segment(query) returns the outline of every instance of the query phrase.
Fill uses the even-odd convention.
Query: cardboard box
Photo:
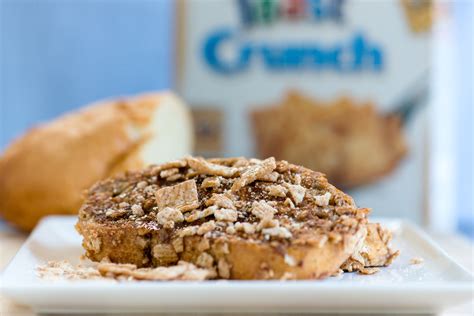
[[[373,208],[373,215],[405,217],[421,223],[425,216],[427,150],[426,146],[427,118],[426,96],[429,92],[431,1],[279,0],[232,0],[226,1],[186,0],[178,6],[179,35],[178,46],[178,91],[196,112],[198,137],[196,152],[208,156],[245,156],[272,155],[325,172],[331,181],[349,191],[359,205]]]

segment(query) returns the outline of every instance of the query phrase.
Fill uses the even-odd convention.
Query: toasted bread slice
[[[134,264],[139,267],[173,266],[180,260],[190,262],[200,267],[215,269],[219,278],[240,279],[318,279],[334,274],[363,243],[367,234],[367,209],[357,207],[351,197],[329,184],[323,174],[283,161],[276,162],[274,158],[264,160],[237,158],[207,160],[200,158],[189,157],[184,159],[150,167],[100,182],[91,188],[79,213],[79,220],[76,226],[83,239],[86,256],[95,261]]]

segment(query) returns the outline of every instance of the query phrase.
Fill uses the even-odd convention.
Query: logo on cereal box
[[[234,74],[243,72],[258,62],[262,62],[265,69],[269,71],[295,71],[299,70],[322,71],[332,71],[341,73],[366,71],[371,72],[378,72],[382,70],[384,62],[384,55],[381,46],[370,41],[362,31],[355,32],[347,40],[330,43],[325,43],[313,41],[301,42],[266,40],[257,40],[249,38],[248,32],[256,28],[264,28],[282,22],[312,23],[317,27],[318,23],[333,23],[340,26],[344,23],[343,6],[344,0],[237,0],[237,6],[239,15],[240,25],[236,27],[225,26],[216,28],[210,32],[204,40],[203,47],[203,58],[206,64],[215,72],[221,74]]]

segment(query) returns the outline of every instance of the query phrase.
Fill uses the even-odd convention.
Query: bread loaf
[[[75,214],[80,206],[82,192],[99,180],[124,170],[140,168],[151,163],[159,163],[180,157],[192,151],[193,143],[192,121],[188,110],[184,104],[171,93],[152,93],[129,98],[101,101],[88,106],[78,111],[67,114],[53,121],[33,128],[10,145],[0,157],[0,213],[3,218],[23,230],[31,230],[42,216],[54,214]]]

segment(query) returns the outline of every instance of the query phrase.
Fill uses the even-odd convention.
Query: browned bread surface
[[[76,228],[82,235],[86,256],[95,261],[105,261],[134,264],[141,267],[174,265],[181,260],[193,263],[200,267],[216,269],[218,277],[236,279],[323,278],[336,272],[365,239],[368,209],[358,208],[350,197],[327,182],[323,174],[283,161],[236,158],[207,160],[200,158],[189,157],[181,160],[155,166],[99,182],[90,189],[80,210]]]
[[[128,99],[104,101],[91,105],[81,110],[63,116],[51,122],[35,127],[11,144],[0,157],[0,212],[1,216],[21,229],[31,230],[42,216],[54,214],[76,214],[82,202],[81,195],[83,191],[99,180],[125,170],[143,167],[143,160],[139,153],[142,146],[152,138],[149,127],[154,116],[164,103],[174,97],[166,93],[155,93]]]
[[[397,165],[406,152],[407,148],[398,117],[381,115],[377,112],[372,104],[358,104],[347,98],[342,98],[330,103],[325,103],[314,100],[295,92],[289,93],[284,101],[276,105],[255,110],[251,115],[255,135],[257,151],[260,157],[274,156],[278,159],[284,159],[325,173],[331,183],[342,188],[348,188],[370,183],[391,172]]]

